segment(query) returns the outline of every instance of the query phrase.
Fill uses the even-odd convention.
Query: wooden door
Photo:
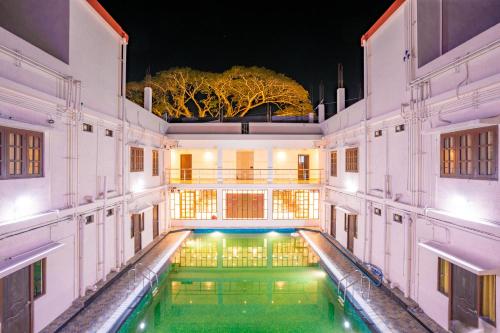
[[[153,238],[154,238],[158,237],[159,233],[159,205],[154,205],[153,208]]]
[[[299,155],[298,156],[298,180],[308,180],[309,178],[309,155],[305,155],[301,154]]]
[[[32,299],[30,272],[30,265],[5,277],[0,280],[0,308],[1,332],[23,333],[32,331],[32,323],[31,319],[32,315]]]
[[[264,218],[264,193],[226,193],[226,219],[260,219]]]
[[[254,176],[253,168],[254,160],[254,155],[253,151],[237,151],[236,155],[237,161],[236,166],[237,164],[237,170],[236,175],[238,180],[253,180]]]
[[[478,277],[474,274],[456,265],[452,265],[451,316],[452,321],[456,320],[469,327],[478,327]]]
[[[142,214],[133,214],[132,217],[132,224],[134,239],[134,253],[138,253],[141,249],[142,245],[141,224]]]
[[[181,175],[180,173],[181,180],[192,180],[192,155],[190,154],[181,154],[180,159],[180,169]]]
[[[336,238],[336,210],[334,205],[331,205],[330,208],[330,235]]]
[[[354,245],[354,238],[356,238],[357,234],[357,219],[356,215],[354,215],[346,214],[345,217],[347,221],[347,249],[351,252],[353,253]]]

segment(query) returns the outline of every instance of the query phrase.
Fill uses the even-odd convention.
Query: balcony
[[[169,184],[322,184],[324,179],[323,169],[256,169],[252,168],[248,169],[227,169],[223,168],[217,169],[206,169],[185,168],[181,169],[171,169],[167,170],[167,179]]]

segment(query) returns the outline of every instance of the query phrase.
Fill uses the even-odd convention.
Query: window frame
[[[451,278],[452,264],[448,261],[438,256],[437,282],[437,290],[442,294],[447,297],[450,297],[451,283]],[[445,275],[445,279],[443,282],[447,284],[447,286],[441,285],[441,277],[445,274],[442,270],[442,263],[444,263],[444,265],[448,266],[448,273],[447,278]],[[448,289],[448,292],[446,292],[446,289]]]
[[[0,180],[15,179],[38,178],[43,178],[45,169],[44,166],[44,147],[45,149],[44,133],[42,132],[4,126],[0,126]],[[10,144],[10,134],[16,135],[20,135],[22,142],[20,146],[16,146],[21,150],[20,159],[10,160],[9,153],[10,147],[17,147]],[[10,164],[11,160],[15,163],[21,163],[21,170],[20,174],[10,174]],[[30,165],[33,164],[38,163],[38,173],[30,172]],[[33,143],[38,139],[39,146],[29,146],[29,136],[33,137]],[[39,153],[37,159],[34,158],[36,149]],[[31,149],[33,151],[31,159],[29,152]]]
[[[439,165],[440,169],[440,178],[470,179],[475,180],[486,180],[491,181],[498,180],[498,126],[495,125],[445,133],[441,133],[439,140],[440,161]],[[493,171],[492,175],[486,175],[480,174],[481,163],[491,163]],[[479,155],[482,147],[487,149],[492,146],[492,155],[491,159],[480,159]],[[479,136],[483,133],[487,133],[492,131],[492,143],[481,144]],[[472,172],[463,174],[461,172],[463,163],[472,163]],[[471,135],[471,146],[461,146],[461,137]],[[462,150],[470,148],[472,157],[469,160],[469,154],[467,154],[466,159],[462,159]],[[444,168],[449,164],[448,171]]]
[[[130,147],[130,172],[143,172],[144,170],[144,148],[140,147]]]
[[[337,174],[338,157],[337,150],[332,150],[334,151],[330,151],[330,176],[335,177],[337,177],[338,173]]]
[[[357,173],[359,172],[359,152],[358,147],[354,147],[352,148],[346,148],[345,153],[345,170],[346,172]]]
[[[30,276],[31,294],[32,300],[34,300],[38,299],[46,294],[47,290],[47,286],[46,269],[47,261],[46,257],[36,261],[30,265]],[[41,278],[42,291],[39,295],[35,295],[35,264],[39,262],[41,262],[42,267]]]
[[[152,151],[152,176],[159,176],[159,151],[155,149],[153,150]]]

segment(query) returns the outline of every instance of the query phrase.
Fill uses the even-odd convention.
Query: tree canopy
[[[268,105],[275,115],[292,116],[302,116],[312,112],[312,108],[307,91],[294,80],[286,76],[264,68],[236,66],[222,73],[203,72],[189,68],[174,68],[160,72],[139,82],[131,82],[127,84],[127,98],[136,103],[142,105],[144,87],[150,86],[153,91],[152,111],[159,116],[167,113],[170,118],[192,117],[204,118],[209,117],[218,118],[221,114],[225,117],[243,117],[253,110]]]

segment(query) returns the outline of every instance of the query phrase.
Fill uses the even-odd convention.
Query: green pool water
[[[224,234],[216,232],[208,234],[193,234],[183,244],[174,256],[173,263],[161,277],[157,294],[147,294],[121,327],[119,332],[338,332],[371,332],[349,302],[342,306],[338,302],[337,288],[319,264],[319,260],[303,239],[286,234],[269,233],[253,234]]]

